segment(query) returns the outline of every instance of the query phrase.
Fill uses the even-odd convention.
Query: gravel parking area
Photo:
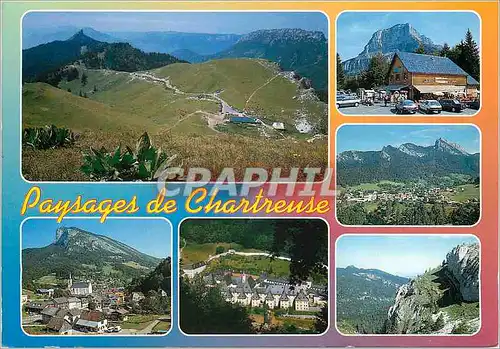
[[[358,115],[362,116],[371,115],[397,115],[394,105],[386,106],[382,103],[378,103],[371,106],[360,105],[357,107],[343,107],[337,110],[341,113],[345,115],[351,115],[355,116]],[[443,111],[439,114],[425,114],[419,111],[415,114],[404,114],[407,116],[438,116],[471,116],[477,113],[479,111],[474,109],[467,108],[462,111],[458,113]]]

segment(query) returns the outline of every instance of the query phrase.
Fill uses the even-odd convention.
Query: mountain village
[[[141,301],[145,299],[145,295],[140,292],[134,292],[128,293],[124,287],[112,287],[100,289],[96,289],[91,280],[79,281],[73,281],[70,273],[66,290],[50,288],[38,288],[33,296],[22,294],[23,312],[23,329],[29,333],[36,331],[37,335],[42,333],[68,335],[95,334],[112,334],[116,333],[125,334],[147,334],[152,333],[153,327],[162,321],[170,321],[170,317],[165,315],[160,317],[149,326],[138,331],[127,329],[122,329],[122,324],[128,320],[129,316],[134,314],[133,309],[137,308]],[[169,295],[160,288],[158,292],[163,298]],[[56,296],[57,292],[65,296]]]
[[[268,328],[273,319],[277,316],[288,319],[288,321],[314,320],[323,307],[327,305],[327,286],[309,281],[296,285],[291,284],[287,277],[278,277],[270,275],[266,272],[256,275],[241,271],[225,268],[213,267],[212,262],[222,259],[235,257],[244,258],[271,258],[271,254],[264,252],[243,252],[230,249],[225,252],[209,256],[207,260],[183,267],[182,275],[189,279],[201,279],[203,284],[207,289],[212,288],[217,289],[224,300],[228,303],[240,306],[249,309],[251,314],[264,314],[264,321],[258,316],[253,316],[253,326],[258,330],[262,328]],[[289,257],[274,256],[277,260],[290,261]]]
[[[38,288],[33,296],[22,294],[23,312],[23,329],[31,334],[35,329],[37,334],[44,332],[50,334],[72,335],[91,334],[112,334],[116,333],[125,334],[145,334],[152,333],[154,325],[161,321],[170,321],[170,316],[159,317],[152,326],[136,331],[128,329],[122,329],[123,322],[127,321],[130,315],[134,314],[133,309],[138,307],[141,301],[145,299],[145,295],[140,292],[127,293],[124,287],[111,287],[100,289],[96,289],[91,280],[81,281],[74,281],[70,273],[66,290],[51,288]],[[163,298],[169,295],[161,289],[157,291]],[[57,292],[61,296],[56,296]]]

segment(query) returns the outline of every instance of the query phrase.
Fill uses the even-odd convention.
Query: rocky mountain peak
[[[421,34],[409,23],[395,24],[391,28],[380,29],[374,32],[368,42],[364,47],[362,51],[357,57],[349,59],[343,62],[344,71],[349,75],[357,74],[367,69],[370,58],[379,53],[383,54],[386,59],[390,60],[396,51],[409,52],[414,52],[421,44],[426,52],[434,52],[442,47],[436,44],[429,38]]]
[[[450,315],[444,309],[454,304],[459,305],[463,302],[474,303],[479,301],[479,263],[480,253],[478,243],[464,244],[454,247],[447,255],[441,266],[427,271],[399,288],[393,304],[389,310],[386,325],[387,333],[411,334],[416,333],[451,333],[460,322],[452,320]],[[477,317],[470,319],[467,323],[471,332],[475,331],[478,323],[479,311]],[[442,323],[436,322],[440,316]]]
[[[447,140],[442,138],[438,138],[435,142],[434,146],[436,150],[450,153],[456,155],[469,155],[469,153],[462,147],[459,144],[448,141]]]
[[[96,43],[97,41],[92,38],[88,36],[84,33],[84,29],[81,29],[67,40],[68,41],[76,42],[77,43],[81,45],[87,45],[91,43]]]

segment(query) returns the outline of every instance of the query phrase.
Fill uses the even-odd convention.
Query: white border
[[[359,236],[363,236],[367,237],[371,236],[402,237],[414,237],[418,236],[423,237],[441,237],[445,239],[451,236],[456,237],[473,237],[477,240],[480,249],[479,258],[479,269],[478,274],[479,286],[479,315],[480,325],[477,331],[471,334],[390,334],[345,334],[340,331],[337,326],[337,297],[336,299],[334,320],[335,318],[335,328],[340,335],[344,337],[397,337],[401,338],[408,337],[428,337],[432,338],[463,337],[471,337],[476,335],[481,331],[483,323],[482,322],[482,310],[483,306],[487,306],[482,302],[482,274],[481,276],[482,268],[482,257],[483,249],[481,245],[481,241],[479,237],[471,233],[461,234],[431,233],[424,234],[420,233],[416,234],[406,233],[397,234],[393,233],[369,233],[365,234],[359,233],[350,233],[346,234],[341,234],[335,241],[335,252],[337,251],[337,243],[342,237]],[[337,294],[337,266],[336,267],[334,272],[335,274],[335,294]],[[335,264],[337,265],[337,253],[335,253]]]
[[[269,13],[320,13],[324,15],[328,24],[328,35],[327,39],[328,51],[328,63],[327,84],[328,98],[327,111],[328,129],[326,163],[325,174],[332,168],[331,157],[331,119],[332,115],[331,104],[331,91],[332,93],[331,76],[332,71],[331,66],[331,46],[332,38],[331,23],[329,15],[324,10],[309,10],[305,9],[289,10],[276,9],[260,10],[184,10],[180,9],[176,10],[166,10],[162,9],[154,10],[134,10],[124,9],[120,10],[112,9],[106,10],[84,9],[73,9],[69,10],[59,9],[31,9],[23,13],[20,19],[20,69],[19,92],[20,102],[19,106],[20,110],[20,144],[19,161],[20,165],[19,169],[21,178],[24,182],[31,184],[55,183],[59,184],[68,183],[118,184],[129,183],[146,185],[156,183],[155,181],[151,182],[139,182],[127,181],[125,182],[111,181],[29,181],[23,176],[22,157],[23,149],[22,144],[23,126],[23,106],[22,108],[23,78],[22,70],[23,64],[22,60],[23,24],[24,16],[29,13],[34,12],[46,12],[50,13],[65,12],[100,12],[109,13],[113,12],[136,13],[158,13],[162,12],[173,13],[182,13],[186,12],[195,13],[203,13],[207,12],[212,13],[258,13],[262,12]],[[308,182],[291,182],[283,181],[273,182],[269,181],[265,183],[275,183],[279,185],[283,185],[292,183],[303,184]],[[182,184],[199,183],[183,181],[181,182],[172,181],[166,181],[165,184]],[[329,177],[326,174],[322,181],[314,181],[315,184],[320,184],[326,181]],[[238,184],[252,183],[253,182],[234,182]],[[244,1],[236,0],[236,2],[246,2],[253,3],[253,1]],[[194,1],[190,1],[202,5],[204,2]],[[169,5],[176,6],[175,2],[170,2]],[[121,1],[125,2],[136,3],[133,1]],[[101,1],[95,1],[96,5]],[[167,4],[167,2],[158,2],[160,3]],[[214,184],[214,182],[209,182],[209,184]],[[37,3],[36,0],[31,2]]]
[[[266,219],[275,220],[320,220],[324,222],[327,228],[326,231],[328,242],[328,267],[327,297],[328,311],[328,324],[326,330],[319,334],[246,334],[188,334],[183,331],[181,327],[180,320],[181,316],[180,311],[180,293],[181,271],[178,267],[178,275],[177,293],[178,297],[177,308],[177,325],[180,333],[188,337],[261,337],[279,337],[283,338],[292,337],[320,337],[326,335],[329,331],[331,327],[331,298],[336,295],[331,292],[331,240],[332,238],[330,226],[327,220],[321,217],[240,217],[197,217],[193,216],[183,218],[178,225],[178,235],[177,235],[179,244],[178,249],[180,246],[180,235],[182,223],[187,220],[219,220],[223,219],[236,220],[262,220]],[[180,266],[181,254],[179,250],[177,265]]]
[[[173,282],[171,279],[171,290],[170,301],[171,305],[170,310],[171,323],[168,332],[160,334],[135,334],[113,335],[108,334],[88,335],[66,335],[68,336],[53,334],[55,335],[37,335],[29,334],[24,330],[22,322],[22,312],[23,304],[20,297],[19,299],[20,309],[20,321],[21,319],[20,327],[22,331],[26,336],[33,337],[45,337],[56,338],[60,337],[64,338],[68,337],[69,338],[98,338],[105,337],[112,338],[135,337],[147,337],[151,338],[167,336],[171,332],[173,327],[172,320],[172,312],[173,286]],[[109,217],[108,220],[161,220],[167,222],[170,227],[171,241],[170,253],[171,263],[171,275],[173,275],[174,268],[173,267],[173,225],[167,218],[163,217]],[[57,217],[32,216],[34,217],[28,217],[23,220],[20,225],[20,235],[19,233],[20,241],[20,295],[21,297],[23,292],[22,281],[23,270],[22,263],[22,259],[23,243],[22,245],[23,229],[24,223],[29,220],[52,219],[56,221]],[[66,217],[65,220],[74,220],[99,219],[99,217]],[[105,226],[105,221],[102,225]]]
[[[345,225],[338,220],[337,213],[337,198],[335,195],[334,204],[334,214],[336,222],[342,227],[351,228],[377,228],[381,227],[388,228],[430,228],[428,227],[437,228],[470,228],[475,227],[482,221],[483,201],[483,197],[482,168],[483,157],[482,148],[482,132],[478,125],[470,123],[456,124],[458,123],[368,123],[364,124],[358,123],[345,123],[338,126],[335,133],[335,161],[337,164],[337,151],[338,139],[337,135],[340,128],[344,126],[365,126],[369,127],[374,126],[419,126],[423,127],[428,126],[446,126],[450,127],[461,126],[469,126],[473,127],[478,131],[479,137],[479,164],[480,194],[479,198],[480,210],[480,214],[477,222],[472,225]],[[337,188],[337,166],[335,166],[334,176],[335,174],[335,188]]]
[[[338,52],[337,47],[337,36],[339,33],[337,25],[339,17],[344,13],[385,13],[389,12],[394,13],[441,13],[473,13],[479,18],[479,39],[478,46],[479,44],[480,67],[480,91],[482,90],[484,77],[483,72],[483,58],[482,41],[483,32],[482,27],[483,25],[481,16],[474,10],[344,10],[339,12],[335,20],[335,58]],[[476,116],[479,114],[483,106],[484,97],[480,96],[480,107],[474,114],[466,115],[461,115],[457,113],[456,115],[442,115],[437,117],[429,114],[421,114],[412,117],[431,117],[437,120],[443,119],[447,117],[453,118],[454,117],[461,117],[468,118]],[[341,108],[337,108],[336,103],[335,105],[336,111],[343,116],[348,117],[404,117],[404,115],[386,114],[377,115],[371,114],[345,114],[341,112]],[[334,89],[336,95],[337,89],[337,78],[336,80],[337,72],[337,67],[335,64],[335,70]]]

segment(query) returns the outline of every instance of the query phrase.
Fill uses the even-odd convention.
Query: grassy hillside
[[[87,84],[83,87],[80,80],[66,81],[60,84],[61,89],[66,90],[70,89],[73,94],[77,96],[81,93],[87,95],[88,99],[101,102],[122,113],[133,115],[137,125],[142,126],[146,129],[153,128],[153,131],[159,131],[158,126],[168,129],[173,126],[184,117],[199,110],[216,113],[218,109],[217,104],[210,101],[187,99],[187,96],[179,95],[161,85],[136,78],[129,73],[103,70],[90,70],[86,71],[88,78]],[[119,124],[128,123],[128,120],[123,120]],[[197,122],[196,124],[206,125],[206,123]]]
[[[315,121],[327,115],[326,104],[316,101],[306,101],[302,102],[296,97],[300,92],[297,85],[289,80],[281,74],[278,66],[268,61],[255,59],[225,59],[209,61],[199,64],[173,64],[152,71],[155,75],[170,79],[173,85],[186,92],[195,93],[213,93],[221,90],[220,96],[232,106],[239,110],[243,110],[260,118],[280,121],[292,126],[297,115],[297,111],[302,109]]]
[[[145,131],[149,133],[155,145],[160,146],[170,154],[178,154],[185,168],[194,167],[204,167],[210,169],[216,177],[224,167],[236,168],[238,180],[246,167],[259,167],[270,169],[277,165],[285,169],[295,167],[327,167],[327,141],[321,139],[309,144],[292,126],[297,113],[309,115],[311,122],[320,118],[326,118],[326,104],[316,101],[301,101],[296,97],[300,91],[295,83],[280,75],[275,65],[263,61],[246,59],[213,61],[200,64],[174,64],[146,73],[164,81],[155,81],[133,73],[104,70],[84,70],[87,77],[86,84],[82,84],[81,78],[61,82],[58,88],[42,83],[23,84],[23,127],[51,124],[69,128],[78,133],[77,141],[73,147],[41,151],[27,148],[23,150],[23,174],[29,180],[89,180],[78,170],[82,164],[82,152],[88,152],[89,147],[113,149],[120,144],[133,146],[140,135]],[[209,94],[221,90],[220,97],[235,108],[255,111],[259,117],[269,125],[272,121],[284,121],[288,130],[282,135],[268,127],[243,126],[232,124],[220,124],[222,117],[219,113],[220,104],[215,96]],[[80,66],[79,77],[84,73]],[[262,129],[270,137],[264,137]],[[64,162],[53,160],[65,158]]]
[[[117,129],[130,129],[135,126],[139,126],[139,122],[131,115],[118,110],[106,104],[89,99],[79,97],[65,91],[44,83],[33,83],[23,85],[22,103],[23,113],[23,124],[25,127],[30,126],[41,126],[49,124],[54,124],[61,127],[68,127],[77,130],[92,129],[96,130]]]

